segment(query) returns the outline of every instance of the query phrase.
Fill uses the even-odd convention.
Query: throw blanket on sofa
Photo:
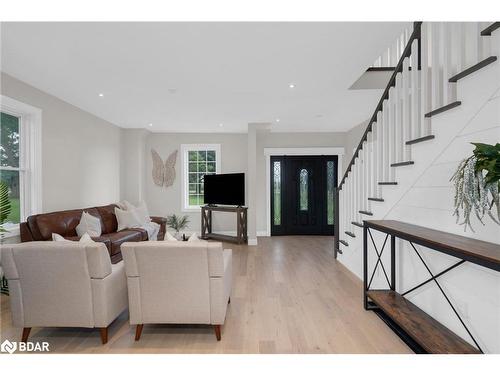
[[[148,235],[148,240],[151,241],[157,241],[157,236],[159,232],[160,226],[159,224],[153,222],[149,222],[142,225],[141,228],[147,231]]]

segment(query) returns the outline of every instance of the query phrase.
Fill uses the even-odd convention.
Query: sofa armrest
[[[150,216],[152,222],[156,223],[160,225],[160,228],[157,236],[157,240],[164,240],[165,235],[166,231],[166,224],[167,220],[165,217],[155,216]]]
[[[96,327],[106,327],[127,308],[128,304],[127,284],[126,280],[124,263],[123,261],[112,265],[112,272],[104,278],[100,279],[91,278],[94,318],[94,323]]]

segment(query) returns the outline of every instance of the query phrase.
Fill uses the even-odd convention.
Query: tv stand
[[[239,244],[246,243],[248,239],[247,234],[247,207],[237,206],[226,206],[206,205],[201,207],[201,239],[213,239],[228,242],[233,242]],[[212,230],[212,211],[225,212],[232,212],[236,213],[236,221],[237,227],[236,236],[213,233]]]

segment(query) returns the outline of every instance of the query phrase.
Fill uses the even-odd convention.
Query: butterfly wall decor
[[[151,149],[152,158],[153,162],[153,167],[152,172],[153,182],[158,186],[163,186],[168,187],[173,185],[176,176],[175,171],[175,166],[177,155],[177,150],[173,151],[167,158],[164,164],[162,159],[158,153],[153,149]]]

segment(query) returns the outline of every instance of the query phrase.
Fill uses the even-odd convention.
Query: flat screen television
[[[245,180],[244,173],[233,173],[229,174],[224,174],[204,175],[204,203],[211,205],[228,205],[243,206],[245,203]]]

